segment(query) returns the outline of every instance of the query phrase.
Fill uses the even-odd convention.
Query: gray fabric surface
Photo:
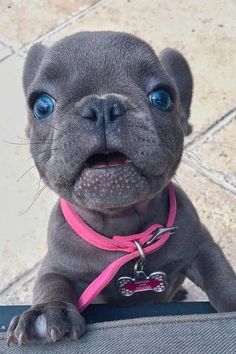
[[[7,348],[5,335],[1,335],[0,340],[0,354],[30,354],[51,354],[55,353],[66,354],[84,353],[88,354],[92,353],[101,354],[120,353],[125,354],[136,353],[155,354],[159,353],[164,354],[188,354],[199,354],[203,353],[210,354],[236,354],[236,312],[232,313],[215,314],[199,315],[171,316],[160,317],[143,318],[110,322],[106,322],[94,324],[87,327],[87,333],[77,342],[64,341],[60,343],[40,345],[29,345],[22,348],[16,347]]]

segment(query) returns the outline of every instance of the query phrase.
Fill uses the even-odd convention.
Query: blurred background
[[[42,41],[48,45],[65,36],[79,31],[110,30],[129,32],[139,36],[151,44],[157,53],[167,47],[172,47],[181,51],[189,62],[194,78],[194,93],[191,118],[194,133],[187,139],[183,160],[176,176],[177,181],[188,194],[197,208],[202,219],[210,230],[218,244],[222,247],[226,256],[236,271],[236,118],[236,20],[236,0],[230,0],[151,0],[59,0],[55,1],[37,0],[0,0],[0,100],[1,104],[0,129],[0,304],[30,304],[33,280],[37,272],[39,263],[46,251],[47,223],[51,209],[57,197],[45,187],[38,175],[28,151],[29,145],[24,133],[27,120],[24,98],[21,83],[22,71],[25,57],[30,46],[37,41]],[[189,290],[188,301],[206,300],[206,296],[188,280],[185,287]]]

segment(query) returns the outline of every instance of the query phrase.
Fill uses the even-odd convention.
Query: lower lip
[[[105,192],[106,197],[111,195],[115,193],[121,193],[121,189],[125,189],[124,185],[129,185],[129,189],[132,188],[136,188],[136,181],[144,178],[145,184],[147,179],[140,175],[134,164],[130,163],[123,163],[122,165],[118,165],[108,166],[108,165],[97,167],[97,168],[93,166],[92,168],[86,167],[83,168],[75,181],[74,186],[74,190],[75,196],[86,195],[95,195],[100,192],[102,196]]]

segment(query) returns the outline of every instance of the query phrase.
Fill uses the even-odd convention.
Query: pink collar
[[[145,231],[141,233],[125,236],[115,236],[111,239],[104,236],[98,233],[88,226],[83,220],[75,211],[72,205],[64,199],[61,199],[61,209],[65,219],[77,236],[96,247],[108,251],[128,253],[120,257],[111,263],[85,290],[77,302],[80,311],[82,312],[94,299],[109,283],[124,264],[131,260],[140,256],[134,241],[138,241],[142,247],[145,255],[151,254],[163,247],[172,233],[169,231],[162,233],[158,237],[154,239],[156,230],[164,227],[158,223],[151,226]],[[175,191],[171,182],[168,186],[169,196],[169,214],[166,227],[173,227],[176,214],[176,200]]]

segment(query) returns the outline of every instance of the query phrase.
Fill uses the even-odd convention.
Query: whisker
[[[187,157],[190,161],[191,159],[195,161],[198,165],[203,166],[202,160],[195,154],[191,155],[189,152],[185,151],[183,153],[184,158],[185,157]]]
[[[35,154],[31,154],[31,155],[33,158],[39,156],[41,154],[48,152],[56,151],[58,149],[54,148],[56,149],[47,149]]]
[[[18,182],[31,170],[36,167],[37,167],[36,164],[34,164],[28,168],[16,181],[17,182]],[[57,149],[47,149],[45,150],[40,152],[36,154],[31,154],[31,155],[33,158],[38,156],[46,152],[51,152]],[[39,160],[38,165],[40,162]]]
[[[180,183],[177,178],[178,177],[179,178],[177,174],[176,174],[172,177],[181,190],[184,191]]]
[[[201,159],[196,153],[191,150],[186,149],[183,151],[185,151],[191,155],[191,154],[198,160],[200,164],[202,164],[202,160]]]
[[[34,164],[26,170],[16,181],[16,183],[20,181],[29,171],[36,167],[36,165]]]
[[[27,141],[29,141],[29,139],[25,137],[22,137],[18,136],[16,137],[20,140]]]
[[[2,142],[14,145],[24,146],[33,144],[36,145],[42,145],[46,143],[48,141],[40,142],[39,141],[37,142],[38,141],[34,142],[35,141],[27,142],[13,142],[5,140],[2,140]]]
[[[35,204],[36,201],[42,193],[47,187],[47,185],[44,185],[36,194],[33,198],[33,201],[32,202],[27,209],[26,209],[22,212],[20,212],[20,216],[24,215],[27,211],[29,211],[31,207]]]
[[[53,125],[51,125],[47,123],[44,122],[43,124],[48,126],[52,129],[54,129],[60,132],[64,132],[62,133],[66,134],[66,131],[64,131],[61,129],[57,128]]]
[[[28,143],[24,142],[26,143],[22,142],[13,142],[5,140],[3,140],[1,141],[8,144],[17,145],[29,145],[30,143],[31,142],[26,142]]]
[[[41,181],[42,181],[42,178],[40,177],[38,182],[37,193],[39,193]]]
[[[43,145],[49,143],[53,141],[56,141],[57,139],[41,140],[36,140],[21,142],[23,141],[19,142],[14,142],[3,139],[2,142],[9,144],[22,146],[29,145]]]

